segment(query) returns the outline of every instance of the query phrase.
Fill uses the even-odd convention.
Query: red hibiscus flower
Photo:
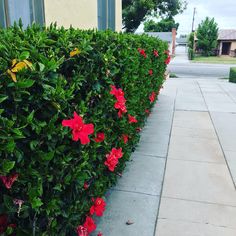
[[[149,97],[150,102],[153,103],[155,100],[156,96],[155,92],[152,92],[150,96]]]
[[[123,156],[122,149],[123,148],[115,149],[117,148],[113,148],[111,152],[108,154],[106,156],[107,159],[106,160],[104,163],[108,168],[109,170],[113,172],[116,167],[116,166],[118,163],[118,159],[122,157]]]
[[[127,112],[127,109],[125,103],[126,103],[126,99],[124,97],[124,93],[122,89],[118,89],[114,86],[112,84],[110,94],[114,95],[117,101],[116,102],[114,105],[114,108],[119,110],[118,113],[119,118],[122,117],[122,114]]]
[[[103,214],[105,210],[106,203],[105,202],[102,198],[97,198],[94,200],[93,198],[92,200],[94,203],[93,207],[92,205],[90,209],[90,213],[92,216],[95,212],[96,215],[101,217]]]
[[[156,50],[154,50],[153,53],[155,57],[158,57],[159,55],[158,51]]]
[[[96,235],[99,236],[103,236],[101,232],[100,232]]]
[[[8,224],[8,216],[5,214],[1,214],[0,217],[0,234],[4,233],[6,231]]]
[[[149,71],[149,75],[152,76],[153,74],[153,70],[151,68]]]
[[[126,100],[122,98],[119,99],[121,100],[116,100],[118,101],[114,104],[114,108],[119,110],[118,113],[119,118],[123,116],[121,115],[127,112],[126,104],[125,106],[125,104]]]
[[[8,216],[5,214],[1,214],[0,217],[0,234],[4,233],[7,229],[8,227],[12,228],[16,228],[16,224],[9,224],[8,221]]]
[[[143,129],[139,127],[137,128],[136,129],[137,132],[141,132],[142,130]]]
[[[13,174],[12,174],[9,176],[0,176],[0,178],[2,182],[7,189],[11,189],[11,188],[13,184],[18,178],[19,174],[15,173]]]
[[[90,140],[88,136],[89,135],[94,133],[94,125],[92,124],[84,124],[83,121],[82,117],[80,116],[75,112],[74,113],[74,118],[69,120],[64,120],[62,121],[62,125],[65,127],[70,127],[72,130],[73,140],[76,141],[80,140],[81,144],[85,145],[86,144],[90,142]]]
[[[168,65],[170,63],[171,59],[171,57],[169,55],[165,61],[165,64]]]
[[[91,217],[87,216],[86,219],[85,223],[82,225],[87,229],[88,233],[89,234],[95,230],[96,230],[96,225],[94,221]]]
[[[100,143],[98,142],[103,142],[105,138],[105,134],[101,132],[99,133],[97,133],[97,135],[95,139],[94,138],[95,142]]]
[[[171,59],[170,53],[169,50],[167,50],[164,52],[167,56],[167,57],[165,61],[165,64],[168,65],[170,63]]]
[[[124,93],[122,89],[121,88],[117,89],[114,85],[111,85],[111,89],[110,94],[114,95],[116,98],[117,100],[118,98],[119,97],[124,97]]]
[[[122,137],[125,144],[128,142],[129,136],[127,134],[123,134]]]
[[[123,156],[122,149],[123,148],[115,149],[117,148],[112,148],[111,154],[113,155],[118,159],[119,159]]]
[[[86,190],[89,188],[89,184],[85,182],[83,188],[84,186],[85,191]]]
[[[118,160],[115,156],[111,155],[106,155],[107,160],[103,163],[108,167],[108,169],[112,172],[114,172],[115,169],[117,164],[118,164]]]
[[[128,115],[129,121],[129,123],[137,123],[138,121],[137,120],[134,116]]]
[[[77,236],[89,236],[87,228],[84,227],[80,225],[80,226],[77,227],[76,232],[77,232]]]
[[[138,50],[141,56],[142,55],[145,59],[147,56],[144,49],[138,48]]]

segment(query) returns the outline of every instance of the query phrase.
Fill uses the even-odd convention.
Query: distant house
[[[182,46],[187,46],[188,42],[188,40],[187,36],[185,37],[180,37],[176,39],[176,41],[177,45]]]
[[[116,31],[122,31],[122,0],[0,0],[0,27],[8,27],[21,18],[23,22],[24,26],[30,25],[34,22],[47,26],[56,21],[58,26],[63,26],[68,29],[71,25],[76,28],[87,29],[95,28],[101,30],[109,28]]]
[[[174,28],[173,27],[172,32],[145,32],[145,34],[148,34],[150,36],[155,37],[167,42],[169,46],[169,50],[172,55],[176,54],[175,53],[176,41],[176,29]]]
[[[223,30],[219,30],[218,43],[218,47],[219,55],[225,55],[236,56],[236,29],[232,30],[228,29],[221,29]]]

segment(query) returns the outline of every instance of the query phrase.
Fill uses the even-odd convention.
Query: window
[[[113,30],[115,30],[115,0],[99,0],[97,1],[98,7],[98,29],[100,30],[104,30],[109,28]]]
[[[5,9],[4,0],[0,0],[0,27],[6,27],[6,22]]]
[[[98,27],[99,30],[103,30],[107,29],[107,0],[98,0]]]
[[[108,0],[108,28],[114,30],[115,32],[115,0]]]
[[[44,24],[44,9],[43,0],[0,0],[0,26],[2,27],[6,27],[14,24],[14,22],[18,22],[20,18],[21,19],[23,23],[24,27],[26,27],[34,22],[38,23],[42,25]]]

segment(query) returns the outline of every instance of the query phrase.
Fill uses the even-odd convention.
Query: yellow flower
[[[7,72],[11,77],[14,82],[17,82],[16,75],[15,73],[14,73],[9,69],[8,68]]]
[[[77,48],[74,49],[74,50],[70,52],[70,57],[72,57],[76,55],[78,55],[82,52]]]
[[[25,62],[21,62],[17,63],[12,69],[11,67],[11,71],[14,73],[17,73],[18,72],[24,68],[27,68],[27,66]]]
[[[32,63],[27,60],[23,60],[23,61],[17,63],[17,61],[18,60],[14,59],[13,58],[12,63],[11,69],[8,69],[7,72],[11,77],[14,82],[17,82],[16,75],[16,73],[25,68],[25,69],[29,68],[32,69]]]
[[[23,60],[23,61],[27,66],[28,68],[32,69],[33,67],[32,63],[27,60]]]

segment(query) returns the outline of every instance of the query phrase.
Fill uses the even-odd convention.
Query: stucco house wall
[[[45,18],[45,22],[47,26],[56,21],[58,26],[63,26],[68,29],[71,25],[76,28],[85,29],[89,29],[98,28],[98,7],[97,0],[44,0]],[[122,31],[122,0],[116,0],[115,3],[116,8],[115,9],[115,31]]]
[[[98,23],[97,16],[97,1],[91,0],[44,0],[45,18],[45,22],[47,26],[51,24],[53,22],[57,22],[58,27],[59,26],[65,26],[63,27],[68,28],[72,25],[73,27],[82,29],[97,28]]]

